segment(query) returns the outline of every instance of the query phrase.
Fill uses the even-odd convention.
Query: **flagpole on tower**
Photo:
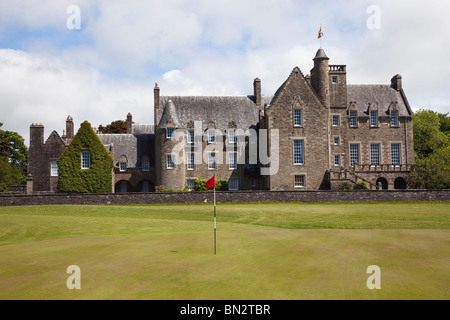
[[[322,49],[322,38],[324,34],[323,35],[322,28],[322,24],[320,24],[320,28],[318,34],[318,39],[320,39],[320,49]]]

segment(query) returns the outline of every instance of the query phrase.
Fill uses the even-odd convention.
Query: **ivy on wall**
[[[109,193],[113,192],[113,170],[114,160],[93,130],[90,123],[86,121],[81,124],[80,128],[71,143],[57,161],[58,167],[58,190],[62,192],[81,193]],[[83,151],[89,151],[90,155],[90,169],[82,169],[81,164],[81,155]]]

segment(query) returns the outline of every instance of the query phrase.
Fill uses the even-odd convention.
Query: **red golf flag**
[[[210,189],[214,189],[215,187],[215,174],[213,177],[206,182],[206,188]]]

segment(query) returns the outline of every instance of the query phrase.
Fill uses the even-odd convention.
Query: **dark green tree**
[[[127,125],[126,121],[120,120],[116,120],[118,121],[114,121],[106,126],[100,125],[98,129],[100,133],[105,134],[123,134],[127,133]]]
[[[0,192],[8,191],[8,185],[20,185],[26,183],[27,155],[28,150],[24,143],[24,140],[18,133],[10,131],[4,131],[0,129]],[[1,122],[0,127],[3,125]]]

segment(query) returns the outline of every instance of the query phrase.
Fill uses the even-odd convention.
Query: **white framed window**
[[[195,170],[195,153],[188,153],[186,154],[187,158],[187,169],[190,170]]]
[[[306,184],[306,179],[305,175],[295,175],[294,178],[294,187],[297,188],[305,188]]]
[[[294,165],[304,165],[304,140],[294,140],[293,143],[293,149]]]
[[[357,127],[357,111],[353,110],[351,110],[350,113],[350,127]]]
[[[339,137],[334,137],[334,145],[337,145],[335,146],[339,145]]]
[[[301,127],[302,125],[302,109],[294,109],[294,126],[297,127]]]
[[[216,153],[214,152],[212,152],[208,154],[208,170],[216,170]]]
[[[232,191],[236,191],[239,190],[239,179],[229,179],[228,184],[228,190]]]
[[[397,143],[392,143],[391,146],[391,160],[393,165],[400,165],[401,163],[401,144]]]
[[[333,115],[332,118],[332,125],[333,127],[337,127],[341,124],[340,123],[339,115]]]
[[[167,128],[167,139],[173,139],[174,137],[174,133],[175,129],[173,128]]]
[[[81,155],[81,168],[84,169],[90,169],[91,165],[91,161],[90,152],[88,151],[83,151]]]
[[[189,144],[193,144],[194,142],[194,130],[188,130],[187,133],[187,143]]]
[[[340,155],[335,155],[334,158],[334,166],[340,166]]]
[[[187,179],[187,184],[189,192],[190,191],[195,191],[195,179]]]
[[[214,129],[210,129],[209,131],[208,129],[208,143],[212,144],[216,143],[216,138],[215,131]]]
[[[149,166],[150,168],[149,162],[145,161],[147,162],[143,162],[142,165],[142,171],[147,172],[149,171]]]
[[[332,79],[332,84],[337,84],[338,83],[338,79],[337,76],[333,76]]]
[[[51,163],[51,176],[58,176],[58,167],[57,162],[56,160],[52,160]]]
[[[228,139],[229,137],[228,142],[231,144],[235,144],[237,141],[236,133],[236,129],[228,129]]]
[[[125,162],[120,162],[119,165],[119,171],[121,172],[125,172],[127,169],[127,163]]]
[[[371,164],[374,165],[379,165],[380,163],[380,144],[372,144],[370,145],[371,159]]]
[[[360,163],[360,157],[359,144],[350,144],[350,165],[352,166]]]
[[[399,126],[398,117],[398,111],[396,110],[392,110],[391,113],[391,126],[393,127],[397,127]]]
[[[173,155],[166,155],[166,161],[167,169],[175,169],[175,156]]]
[[[370,126],[373,127],[378,127],[378,111],[376,110],[371,110],[370,113]]]
[[[237,153],[235,152],[230,152],[228,153],[228,157],[229,169],[232,170],[236,170],[237,168]]]

